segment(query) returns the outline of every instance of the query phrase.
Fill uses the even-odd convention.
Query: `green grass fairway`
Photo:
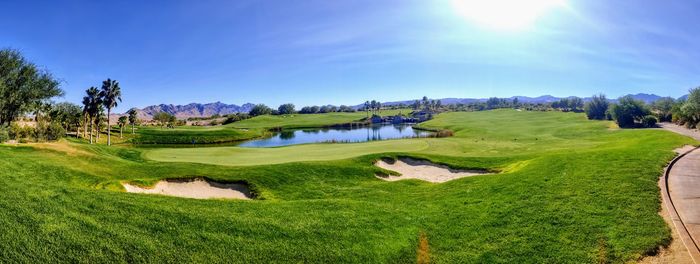
[[[348,113],[336,113],[314,114],[274,115],[268,115],[260,116],[226,125],[226,126],[238,128],[270,128],[274,127],[285,128],[307,128],[328,126],[353,122],[359,120],[368,116],[366,112],[358,111],[360,112]],[[408,114],[413,111],[409,109],[397,109],[393,110],[382,110],[380,114],[383,116],[395,115],[400,113],[404,114]]]
[[[350,144],[314,144],[265,149],[245,149],[234,147],[147,149],[84,144],[72,140],[58,143],[12,146],[0,145],[0,260],[40,263],[71,262],[96,263],[116,262],[273,263],[414,263],[420,234],[426,234],[432,263],[626,263],[635,261],[670,241],[670,230],[659,215],[660,201],[657,181],[665,164],[674,156],[672,150],[685,144],[698,144],[694,140],[661,130],[613,130],[609,121],[587,121],[582,113],[496,111],[442,114],[421,126],[454,130],[455,137],[432,139],[409,139]],[[164,178],[204,177],[224,181],[247,181],[260,199],[246,201],[200,200],[125,193],[119,182],[132,180],[146,185]],[[380,157],[403,155],[420,157],[462,168],[498,169],[502,174],[468,177],[440,184],[411,180],[388,182],[377,179],[373,161]],[[285,122],[276,119],[250,119],[227,128],[254,128],[262,131],[270,127],[307,125],[306,121]],[[336,117],[310,116],[317,124]]]
[[[305,161],[322,161],[343,159],[370,154],[388,152],[411,152],[426,149],[429,145],[425,139],[412,139],[410,140],[399,140],[377,141],[360,144],[308,144],[288,147],[264,148],[220,147],[188,148],[162,148],[150,150],[146,150],[144,155],[147,159],[159,161],[184,162],[190,162],[234,166],[244,166]]]
[[[172,129],[155,127],[140,127],[137,134],[132,141],[137,144],[192,144],[193,139],[198,144],[207,144],[233,142],[263,136],[265,131],[261,129],[240,129],[223,126],[207,127],[185,126],[181,126]]]

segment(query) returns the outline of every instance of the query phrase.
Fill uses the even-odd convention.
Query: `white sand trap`
[[[486,171],[468,170],[460,170],[452,169],[445,165],[435,164],[428,161],[408,158],[399,158],[399,160],[385,159],[381,159],[375,163],[376,166],[388,170],[397,172],[401,174],[401,176],[395,176],[391,175],[387,176],[376,176],[381,179],[388,181],[394,181],[406,179],[417,179],[436,183],[440,183],[460,178],[481,175],[490,174]]]
[[[156,185],[151,188],[145,188],[125,183],[123,185],[127,192],[134,193],[156,194],[188,198],[201,199],[251,199],[252,196],[250,191],[246,185],[233,183],[219,183],[197,178],[195,179],[160,180]]]

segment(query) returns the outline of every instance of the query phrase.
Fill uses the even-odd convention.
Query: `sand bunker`
[[[435,183],[440,183],[460,178],[479,175],[490,174],[486,171],[470,170],[460,170],[452,169],[445,165],[435,164],[428,161],[408,158],[399,158],[399,160],[387,159],[382,159],[376,162],[375,165],[381,168],[397,172],[401,174],[401,176],[376,176],[381,179],[388,181],[394,181],[406,179],[418,179]]]
[[[219,183],[197,178],[199,179],[181,179],[161,180],[153,187],[145,188],[125,183],[123,185],[127,192],[134,193],[156,194],[188,198],[201,199],[251,199],[252,197],[250,190],[245,184],[231,183]]]

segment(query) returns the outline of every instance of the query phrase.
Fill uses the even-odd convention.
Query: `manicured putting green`
[[[428,148],[428,139],[410,139],[408,140],[393,140],[346,144],[309,144],[293,146],[273,148],[216,147],[193,148],[168,148],[145,150],[144,157],[156,161],[179,162],[187,162],[233,166],[246,166],[304,161],[322,161],[344,159],[370,154],[393,152],[411,152],[418,151]]]

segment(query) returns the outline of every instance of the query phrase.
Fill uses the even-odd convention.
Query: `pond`
[[[414,129],[411,124],[401,123],[403,124],[374,124],[367,126],[355,127],[308,129],[286,130],[274,133],[272,137],[247,141],[239,144],[240,147],[272,147],[311,143],[340,142],[361,142],[392,139],[403,138],[425,137],[432,136],[432,132]]]

